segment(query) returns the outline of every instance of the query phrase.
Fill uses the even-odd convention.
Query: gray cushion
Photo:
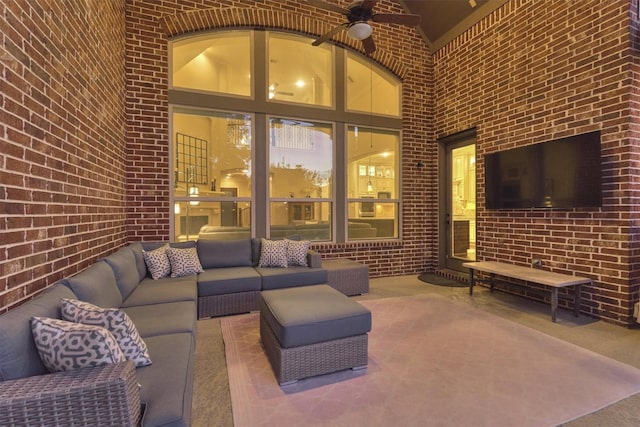
[[[130,247],[124,247],[104,258],[103,260],[113,269],[117,284],[123,299],[127,298],[140,281],[140,277],[134,253]]]
[[[257,291],[261,291],[261,276],[251,267],[228,267],[224,268],[209,269],[198,275],[198,295],[203,296],[220,295],[240,292]]]
[[[169,242],[161,242],[155,241],[153,242],[142,242],[140,243],[144,251],[151,251],[160,247],[168,243]],[[196,246],[196,241],[188,241],[184,242],[175,242],[169,243],[169,246],[175,248],[190,248]]]
[[[167,278],[156,280],[149,278],[143,280],[133,291],[121,306],[126,307],[155,304],[180,301],[197,301],[197,293],[196,276],[185,276],[178,278]]]
[[[32,300],[23,304],[0,316],[0,381],[9,380],[49,373],[47,368],[43,365],[32,337],[30,320],[34,316],[60,319],[60,299],[65,298],[75,298],[73,292],[67,287],[59,283],[49,288]]]
[[[136,261],[136,265],[138,272],[139,277],[139,281],[143,280],[144,278],[148,276],[148,271],[144,260],[143,253],[143,245],[139,242],[135,242],[129,245],[129,246],[133,253],[135,257]]]
[[[129,316],[136,326],[141,337],[145,339],[152,336],[185,332],[195,334],[197,312],[196,303],[192,301],[181,301],[168,303],[130,307],[123,308],[123,311]],[[151,357],[154,361],[153,356],[150,352]]]
[[[98,261],[74,276],[62,280],[73,290],[79,300],[85,301],[104,308],[117,308],[121,306],[123,299],[116,282],[116,278],[112,269],[105,261]]]
[[[266,291],[262,291],[260,299],[260,313],[265,319],[278,340],[282,347],[287,348],[324,342],[336,339],[364,334],[371,330],[371,313],[367,308],[327,285],[312,286]]]
[[[262,276],[262,290],[278,289],[298,286],[315,285],[327,283],[328,278],[328,274],[326,270],[321,268],[315,268],[296,266],[291,266],[287,268],[267,268],[256,267],[256,271]]]
[[[252,266],[251,239],[242,239],[238,240],[226,240],[222,241],[206,240],[198,240],[197,244],[198,254],[201,264],[204,269],[225,267]]]
[[[194,348],[193,337],[188,333],[148,337],[145,341],[154,364],[136,369],[136,376],[141,386],[140,393],[142,402],[148,403],[144,419],[144,426],[161,426],[184,427],[190,426],[194,374]]]

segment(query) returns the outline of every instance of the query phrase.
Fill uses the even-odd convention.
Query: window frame
[[[270,228],[270,195],[268,189],[269,166],[268,161],[269,117],[285,117],[303,121],[330,123],[334,129],[333,176],[333,196],[331,200],[331,216],[332,240],[317,243],[359,243],[373,240],[378,241],[400,240],[402,236],[402,216],[403,210],[401,194],[402,188],[402,117],[393,117],[346,110],[345,89],[347,53],[354,54],[346,48],[333,46],[334,64],[334,108],[294,103],[272,102],[268,101],[267,69],[267,42],[268,32],[244,29],[251,32],[253,73],[252,78],[252,98],[189,90],[169,88],[169,124],[168,128],[171,144],[169,156],[170,165],[174,159],[172,134],[173,130],[172,118],[174,109],[185,111],[211,111],[248,114],[252,117],[252,155],[251,166],[252,192],[249,202],[251,206],[251,237],[268,237]],[[398,131],[399,141],[396,175],[398,196],[388,202],[397,202],[397,238],[348,239],[347,227],[349,198],[346,191],[347,179],[347,128],[353,125]],[[174,203],[185,198],[176,198],[170,190],[170,234],[175,239]],[[402,80],[378,64],[372,63],[374,72],[381,72],[398,80],[402,94]],[[169,175],[170,186],[173,190],[174,179]],[[296,34],[307,39],[305,34]],[[370,126],[374,120],[376,126]]]

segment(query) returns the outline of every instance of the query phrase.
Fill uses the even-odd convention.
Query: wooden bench
[[[565,287],[574,287],[574,314],[578,317],[580,308],[581,288],[582,284],[591,284],[592,280],[589,278],[552,272],[535,268],[519,266],[502,262],[485,261],[481,262],[468,262],[463,264],[463,266],[469,268],[469,294],[473,296],[473,288],[475,283],[474,272],[477,271],[490,274],[490,291],[493,292],[495,283],[495,276],[508,277],[542,285],[550,288],[551,294],[551,313],[552,321],[556,322],[556,314],[558,303],[558,289]]]

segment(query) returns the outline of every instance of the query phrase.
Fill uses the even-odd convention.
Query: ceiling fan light
[[[358,40],[362,40],[366,39],[371,36],[372,32],[372,28],[368,23],[364,22],[355,22],[348,28],[347,32],[348,36],[354,39]]]

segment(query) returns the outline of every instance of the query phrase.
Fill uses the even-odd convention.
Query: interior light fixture
[[[362,40],[366,39],[371,36],[372,32],[372,28],[368,23],[363,21],[359,21],[354,23],[350,25],[347,31],[348,36],[354,39],[358,40]]]
[[[189,188],[189,196],[194,198],[199,196],[199,189],[197,186],[193,186]],[[198,201],[191,201],[188,203],[192,206],[197,206],[201,203]]]

